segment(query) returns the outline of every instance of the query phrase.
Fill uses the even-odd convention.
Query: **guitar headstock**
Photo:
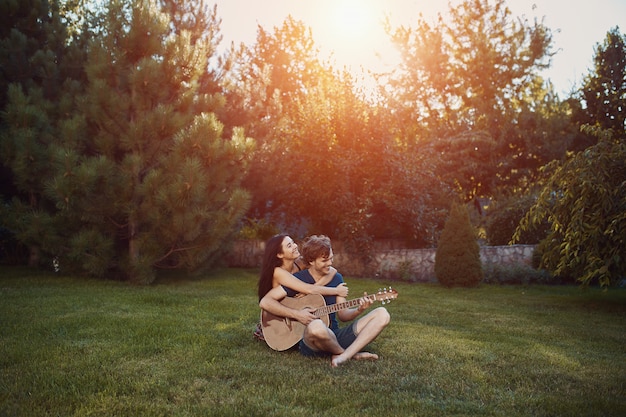
[[[394,289],[390,288],[379,289],[377,293],[375,295],[375,300],[377,301],[381,301],[382,304],[387,304],[398,297],[398,292]]]

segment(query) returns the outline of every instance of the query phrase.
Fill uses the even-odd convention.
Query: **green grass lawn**
[[[118,282],[86,280],[6,267],[0,269],[0,416],[450,416],[626,416],[626,291],[537,286],[525,287],[485,286],[475,289],[446,289],[437,285],[397,283],[398,299],[387,306],[393,320],[371,349],[381,356],[378,362],[352,362],[334,370],[327,360],[302,358],[297,352],[277,353],[251,338],[259,313],[255,295],[256,271],[226,268],[202,279],[163,279],[151,287],[137,287]],[[374,291],[388,284],[379,281],[347,278],[351,294]]]

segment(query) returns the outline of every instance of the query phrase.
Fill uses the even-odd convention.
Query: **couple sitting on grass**
[[[330,239],[325,236],[312,236],[306,239],[302,246],[302,256],[296,243],[288,235],[277,235],[268,240],[266,244],[261,273],[258,286],[259,304],[262,310],[280,318],[291,328],[293,319],[305,326],[302,338],[296,342],[302,355],[312,357],[330,357],[332,366],[336,367],[351,359],[378,359],[378,355],[361,350],[369,343],[377,337],[390,321],[390,315],[384,307],[379,307],[357,319],[374,301],[366,296],[359,299],[357,307],[344,309],[329,314],[329,327],[314,314],[314,308],[309,307],[301,308],[288,307],[284,301],[286,297],[292,297],[302,294],[318,294],[324,297],[325,305],[332,305],[345,302],[349,291],[341,274],[332,266],[333,254]],[[267,328],[261,323],[255,335],[260,338]],[[338,319],[343,322],[352,321],[349,325],[339,328]]]

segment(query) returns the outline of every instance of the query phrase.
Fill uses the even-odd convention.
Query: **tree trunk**
[[[131,265],[135,265],[139,258],[139,250],[140,252],[139,244],[137,241],[137,233],[136,235],[137,224],[136,220],[130,218],[128,227],[129,237],[128,247],[129,251],[129,261]]]

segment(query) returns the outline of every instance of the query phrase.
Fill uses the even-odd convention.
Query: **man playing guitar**
[[[374,301],[366,295],[359,299],[356,307],[339,310],[328,315],[329,325],[315,315],[313,308],[293,308],[281,303],[286,297],[297,296],[296,292],[283,286],[277,286],[268,292],[260,301],[259,305],[265,311],[275,316],[297,321],[305,325],[303,337],[299,342],[299,351],[305,356],[331,358],[331,366],[336,367],[351,359],[378,359],[378,355],[369,352],[361,351],[364,347],[378,336],[390,321],[390,316],[385,307],[379,307],[357,319]],[[310,284],[336,287],[344,282],[341,274],[337,273],[333,276],[329,271],[333,261],[333,253],[329,237],[324,236],[311,236],[303,244],[301,253],[308,268],[294,274],[299,279]],[[345,297],[331,295],[323,297],[326,305],[346,303]],[[345,327],[339,328],[338,320],[351,323]]]

